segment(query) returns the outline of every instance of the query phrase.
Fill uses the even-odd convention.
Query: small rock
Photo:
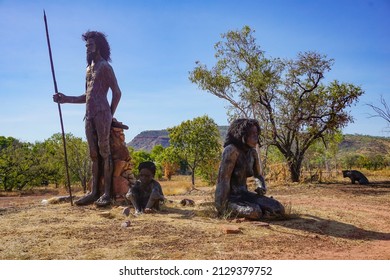
[[[106,218],[113,218],[114,217],[110,211],[103,211],[105,212],[100,212],[99,215]]]
[[[130,227],[131,223],[131,221],[129,220],[126,221],[121,224],[122,229],[123,228],[125,228]]]
[[[246,221],[246,219],[244,218],[237,218],[233,220],[232,221],[232,222],[237,223],[241,223]]]
[[[241,233],[241,229],[239,227],[230,225],[224,225],[223,224],[222,229],[225,234],[234,234]]]
[[[261,227],[268,227],[271,225],[269,223],[261,222],[252,222],[253,225]]]
[[[47,199],[42,200],[41,204],[42,203],[44,205],[50,204],[54,204],[66,202],[69,202],[71,198],[70,196],[56,196],[58,197],[54,197]]]
[[[126,216],[127,217],[128,217],[130,213],[130,209],[131,208],[127,207],[123,209],[122,214]]]

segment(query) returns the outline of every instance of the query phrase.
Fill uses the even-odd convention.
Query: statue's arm
[[[118,105],[121,98],[121,91],[118,85],[116,77],[113,70],[111,66],[109,64],[109,68],[108,66],[107,70],[108,71],[107,75],[109,78],[109,85],[111,89],[112,92],[111,109],[112,116],[114,116],[116,110]]]
[[[230,194],[230,183],[233,172],[238,156],[238,151],[233,145],[229,145],[223,150],[222,158],[219,169],[218,177],[215,194],[215,205],[217,209],[219,214],[222,214],[226,209],[228,201],[228,198]]]
[[[252,156],[254,157],[254,161],[253,172],[255,179],[256,179],[257,187],[255,190],[257,193],[262,195],[266,193],[267,189],[263,175],[261,174],[261,170],[262,170],[260,161],[259,156],[256,150],[254,148],[252,151]]]
[[[154,180],[154,187],[153,187],[156,191],[157,192],[161,195],[161,200],[164,200],[164,197],[161,185],[160,184],[158,181]]]
[[[86,96],[85,94],[78,96],[68,96],[61,93],[57,93],[53,95],[53,100],[54,102],[63,104],[64,103],[76,103],[80,104],[82,103],[86,103]]]

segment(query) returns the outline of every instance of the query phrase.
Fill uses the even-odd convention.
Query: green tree
[[[172,146],[168,146],[167,148],[164,148],[162,152],[156,156],[156,161],[160,164],[163,169],[164,173],[164,176],[169,180],[171,180],[172,174],[173,176],[180,167],[180,158],[177,154],[175,150]]]
[[[36,142],[33,147],[32,151],[33,155],[33,164],[31,168],[35,168],[35,172],[34,185],[37,186],[43,183],[48,183],[50,182],[55,183],[59,182],[62,175],[58,166],[57,159],[53,159],[53,155],[56,151],[56,148],[52,146],[46,141],[42,142]]]
[[[61,153],[63,148],[62,143],[62,138],[59,133],[58,135],[54,134],[51,138],[47,139],[41,143],[37,142],[34,148],[35,154],[37,155],[35,159],[36,165],[40,166],[42,175],[42,179],[55,184],[57,188],[60,183],[65,184],[64,161],[63,152]]]
[[[92,176],[92,167],[89,152],[88,143],[82,140],[82,138],[76,137],[70,134],[66,134],[66,138],[68,159],[69,168],[74,180],[80,182],[83,188],[85,193],[87,189],[87,184]]]
[[[353,120],[346,108],[352,106],[363,93],[361,88],[352,84],[333,81],[327,84],[323,84],[326,73],[330,71],[334,61],[316,52],[309,52],[299,53],[296,59],[278,59],[266,58],[262,49],[257,45],[252,31],[247,25],[239,31],[230,31],[222,35],[222,40],[215,45],[217,63],[210,70],[204,65],[198,62],[194,70],[190,72],[189,79],[203,90],[228,101],[231,105],[229,112],[231,118],[242,117],[250,117],[258,119],[262,127],[263,146],[273,145],[283,154],[289,167],[292,181],[297,182],[300,177],[302,162],[307,149],[318,139],[343,127]]]
[[[80,138],[74,136],[70,133],[65,134],[67,150],[69,174],[71,183],[80,183],[83,187],[84,191],[86,190],[87,184],[91,176],[91,166],[87,143]],[[52,135],[50,138],[44,141],[44,147],[47,149],[44,158],[48,163],[47,169],[50,170],[50,179],[54,181],[57,185],[60,183],[65,185],[66,179],[65,160],[62,139],[62,135],[59,133]]]
[[[376,155],[370,155],[368,158],[369,162],[368,162],[367,166],[364,166],[368,169],[375,170],[377,170],[381,169],[385,167],[385,158],[383,155],[379,154],[374,154]]]
[[[324,137],[316,140],[308,149],[303,163],[305,165],[306,169],[310,171],[314,169],[324,169],[328,172],[331,172],[332,168],[336,169],[338,164],[338,159],[337,157],[339,149],[339,145],[343,138],[341,131],[333,134],[324,135]]]
[[[139,172],[138,171],[138,167],[141,162],[148,161],[153,161],[151,155],[146,151],[142,150],[138,151],[130,150],[133,164],[134,168],[133,172],[135,176],[138,176]]]
[[[21,189],[27,186],[38,186],[45,182],[52,182],[57,185],[66,182],[64,154],[61,134],[55,134],[51,137],[43,142],[37,142],[34,144],[21,142],[13,138],[0,137],[0,185],[6,190]],[[71,134],[66,134],[68,158],[68,165],[70,172],[70,178],[73,183],[80,182],[82,186],[86,189],[86,184],[91,175],[90,164],[87,143],[80,138],[75,137]]]
[[[0,136],[0,151],[5,148],[6,148],[10,146],[15,142],[17,141],[18,143],[18,140],[12,137],[10,137]]]
[[[12,186],[11,188],[9,182],[11,176],[12,166],[9,164],[12,156],[10,148],[13,144],[13,143],[18,141],[17,139],[10,137],[8,137],[0,136],[0,186],[6,191],[12,190]]]
[[[20,190],[29,185],[30,185],[34,177],[34,170],[31,168],[33,160],[32,149],[32,144],[28,143],[23,143],[16,139],[11,137],[6,138],[1,136],[0,141],[0,184],[5,191],[10,191],[14,189]]]
[[[221,151],[220,135],[219,132],[218,127],[214,121],[207,116],[203,116],[182,122],[180,125],[168,129],[170,141],[170,144],[179,157],[187,163],[191,172],[192,186],[195,189],[195,175],[199,168],[203,168],[213,160],[219,159]]]
[[[197,173],[207,184],[211,186],[216,184],[217,180],[219,167],[220,163],[220,158],[221,157],[218,156],[211,158],[204,162],[204,164],[200,165]]]
[[[164,153],[164,148],[160,143],[159,145],[155,145],[150,152],[150,156],[153,162],[155,163],[156,167],[156,177],[160,179],[161,178],[162,178],[164,172],[163,167],[163,165],[161,161],[162,154]]]
[[[355,154],[348,153],[341,159],[342,162],[342,166],[346,169],[351,169],[356,166],[357,166],[358,158],[359,160],[359,155]]]

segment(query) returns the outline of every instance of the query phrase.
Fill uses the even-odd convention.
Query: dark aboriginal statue
[[[154,178],[156,171],[156,167],[154,163],[150,161],[146,161],[140,163],[138,167],[139,173],[139,178],[133,187],[129,189],[128,193],[126,194],[126,198],[131,202],[135,210],[135,214],[138,215],[144,213],[148,214],[149,213],[160,210],[159,204],[165,200],[161,186]]]
[[[285,212],[284,206],[279,202],[271,197],[264,196],[267,190],[264,178],[261,174],[260,162],[256,147],[259,141],[260,127],[258,122],[253,119],[236,119],[230,126],[226,137],[222,159],[219,169],[218,179],[215,194],[215,205],[220,216],[243,217],[248,219],[255,220],[270,216],[283,216]],[[248,177],[254,177],[257,186],[254,193],[248,190],[247,181]]]
[[[86,75],[86,89],[85,93],[79,96],[68,96],[61,93],[56,93],[53,97],[53,101],[61,103],[86,103],[85,128],[92,164],[92,184],[90,193],[75,202],[76,205],[85,205],[94,203],[99,206],[111,205],[112,191],[113,162],[110,148],[110,132],[113,120],[113,117],[121,97],[121,93],[113,69],[109,63],[110,59],[110,47],[103,33],[95,31],[89,31],[81,36],[86,43],[87,66]],[[104,192],[100,197],[100,178],[103,177],[103,186]],[[112,99],[110,105],[107,98],[109,88],[112,92]]]

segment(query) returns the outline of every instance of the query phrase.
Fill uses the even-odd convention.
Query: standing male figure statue
[[[85,93],[79,96],[68,96],[61,93],[56,93],[53,97],[54,102],[65,103],[86,103],[85,128],[90,155],[92,162],[92,185],[90,193],[74,202],[77,205],[86,205],[94,202],[99,206],[104,206],[111,203],[111,192],[113,165],[110,148],[110,131],[116,109],[121,97],[121,92],[116,79],[113,69],[109,63],[110,59],[110,47],[103,33],[95,31],[88,31],[81,36],[86,43],[87,66],[86,77],[86,89]],[[102,175],[104,179],[104,194],[100,197],[100,179]],[[111,106],[107,99],[109,87],[112,92]]]

